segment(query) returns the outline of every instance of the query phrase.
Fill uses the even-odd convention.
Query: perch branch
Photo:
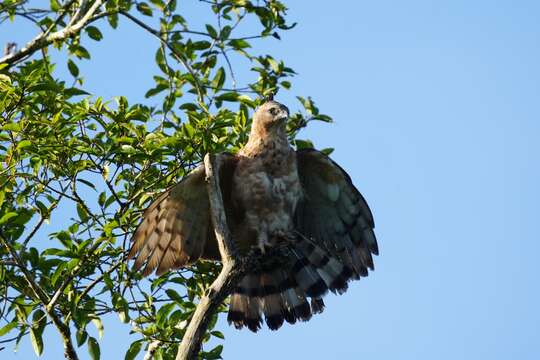
[[[239,257],[238,252],[228,229],[219,180],[221,161],[219,156],[207,154],[204,159],[211,213],[211,217],[222,260],[223,266],[219,275],[207,290],[206,294],[202,297],[187,328],[177,353],[176,360],[195,360],[201,348],[203,337],[211,319],[220,305],[231,292],[247,268],[246,263]]]

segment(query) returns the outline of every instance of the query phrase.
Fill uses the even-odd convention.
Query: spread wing
[[[133,235],[131,248],[127,258],[135,258],[134,270],[138,270],[144,267],[143,275],[147,276],[154,271],[159,275],[171,269],[178,268],[194,262],[200,258],[219,260],[220,256],[210,218],[210,210],[205,178],[205,167],[201,165],[189,173],[177,184],[162,193],[145,211],[140,224]],[[235,160],[233,155],[223,154],[223,160],[220,175],[220,181],[226,210],[231,208],[230,196]]]
[[[313,149],[297,150],[298,170],[304,193],[304,199],[298,204],[295,218],[297,230],[303,235],[311,239],[339,258],[343,264],[348,266],[353,272],[352,277],[368,276],[368,269],[374,269],[372,254],[378,255],[378,248],[376,238],[373,231],[374,223],[372,214],[364,198],[354,186],[348,174],[338,165],[328,157],[322,153]]]

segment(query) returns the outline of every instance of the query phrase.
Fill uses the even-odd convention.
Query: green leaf
[[[147,3],[143,2],[139,2],[136,7],[139,12],[144,15],[148,16],[152,16],[152,10],[150,6]]]
[[[203,50],[208,49],[211,45],[211,43],[207,41],[197,41],[192,43],[192,48],[195,50]]]
[[[79,217],[82,222],[86,222],[89,218],[89,216],[85,208],[79,203],[77,203],[76,209]]]
[[[89,95],[91,94],[81,89],[76,88],[72,87],[73,88],[68,88],[64,90],[64,95],[68,98],[75,96],[84,95]]]
[[[17,216],[17,213],[15,212],[9,212],[0,217],[0,225],[2,225],[6,223],[11,219]]]
[[[295,142],[297,149],[309,149],[314,148],[314,146],[312,142],[308,140],[304,140],[296,139]]]
[[[159,326],[163,326],[165,323],[169,314],[173,309],[176,305],[175,303],[170,303],[162,306],[158,311],[156,315],[156,322]]]
[[[223,339],[225,338],[222,332],[218,331],[213,331],[210,333],[213,337],[214,336],[218,338]]]
[[[125,360],[134,360],[140,351],[142,346],[142,341],[140,340],[136,340],[138,341],[133,342],[130,346],[126,353],[125,358]]]
[[[315,120],[319,120],[321,121],[330,123],[334,121],[333,120],[330,116],[321,114],[319,114],[314,116],[310,119]]]
[[[109,176],[109,174],[110,170],[108,165],[104,165],[103,167],[103,171],[102,176],[105,180],[108,180]]]
[[[251,46],[246,40],[242,39],[233,39],[228,42],[228,45],[233,47],[234,49],[238,50],[251,47]]]
[[[31,327],[30,330],[30,336],[32,345],[35,352],[37,356],[41,355],[43,351],[43,348],[42,329]]]
[[[105,203],[106,199],[106,192],[101,192],[98,198],[98,204],[103,207]]]
[[[79,58],[90,59],[90,53],[82,46],[79,45],[74,48],[73,53],[75,56]]]
[[[28,91],[31,92],[45,91],[56,92],[60,91],[62,89],[55,82],[51,82],[50,81],[46,82],[43,82],[37,83],[29,88]]]
[[[77,181],[82,183],[95,190],[96,189],[95,185],[91,182],[87,180],[81,179],[77,179]]]
[[[211,25],[207,24],[206,23],[206,28],[209,35],[213,38],[218,38],[218,36],[217,32]]]
[[[57,0],[50,0],[50,7],[53,12],[57,12],[60,8],[60,6]]]
[[[234,102],[238,100],[239,94],[235,92],[226,92],[215,98],[218,100],[223,101],[227,101]]]
[[[334,148],[325,148],[321,150],[320,149],[321,153],[322,153],[328,156],[334,151]]]
[[[220,36],[219,36],[222,41],[228,39],[232,30],[232,27],[228,25],[227,25],[223,27],[221,31]]]
[[[21,131],[21,127],[20,124],[16,123],[9,123],[1,126],[2,129],[4,130],[8,130],[17,132]]]
[[[1,328],[0,329],[0,337],[1,337],[7,334],[13,329],[17,327],[17,321],[13,321],[9,323]]]
[[[146,92],[145,97],[148,98],[157,94],[168,88],[169,86],[165,84],[159,84],[154,88],[150,89]]]
[[[175,301],[180,304],[181,304],[185,301],[182,298],[175,290],[171,289],[167,289],[165,292],[169,297],[170,299]]]
[[[121,146],[121,149],[122,153],[129,154],[133,154],[137,152],[133,146],[124,144],[124,145]]]
[[[112,14],[107,16],[107,19],[110,25],[113,29],[116,29],[118,25],[118,14],[116,13],[112,13]]]
[[[115,302],[114,300],[113,302],[114,303],[117,310],[120,321],[124,323],[128,323],[130,319],[129,314],[129,306],[126,300],[122,297],[117,297]]]
[[[29,209],[19,209],[17,215],[13,221],[12,221],[14,224],[23,225],[27,223],[32,217],[34,215],[34,211]],[[0,219],[0,226],[2,223],[2,219]]]
[[[102,322],[100,318],[95,318],[93,319],[92,320],[93,325],[94,324],[98,331],[98,335],[100,339],[103,337],[104,327]]]
[[[99,360],[100,358],[100,348],[99,344],[95,338],[93,337],[89,337],[87,342],[89,354],[92,360]]]
[[[87,26],[85,29],[85,30],[90,38],[96,41],[100,41],[103,37],[102,33],[101,32],[97,27],[93,26]]]
[[[206,353],[205,359],[212,360],[221,359],[221,354],[223,350],[223,345],[219,345],[210,351],[211,352]]]
[[[225,72],[223,67],[220,67],[217,71],[215,76],[211,83],[211,87],[216,91],[221,89],[224,83],[225,79]]]
[[[51,285],[55,286],[60,276],[63,272],[63,271],[66,267],[66,262],[63,262],[59,264],[50,279],[51,283]]]
[[[21,140],[23,141],[19,142],[16,148],[18,150],[23,149],[21,148],[27,147],[33,144],[32,143],[30,140]]]
[[[279,73],[280,71],[280,67],[277,61],[276,62],[273,58],[269,58],[267,59],[270,65],[275,73]]]
[[[72,76],[76,78],[79,74],[79,70],[76,64],[70,59],[68,59],[68,64],[67,62],[69,72],[70,72]]]
[[[86,330],[82,328],[81,328],[77,330],[76,334],[76,338],[77,344],[79,347],[84,344],[88,337],[88,334]]]

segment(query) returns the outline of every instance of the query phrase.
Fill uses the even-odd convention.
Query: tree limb
[[[76,16],[81,18],[75,22],[71,23],[63,29],[50,34],[46,31],[41,33],[19,50],[15,52],[8,54],[0,59],[0,63],[6,63],[11,66],[18,62],[20,60],[49,45],[54,42],[63,40],[78,33],[91,19],[94,14],[102,4],[104,0],[96,0],[83,16],[77,13]]]
[[[234,288],[244,273],[246,267],[243,260],[239,257],[238,252],[228,229],[219,180],[219,171],[221,164],[219,156],[207,154],[204,159],[212,221],[223,264],[223,268],[218,276],[208,289],[206,294],[202,297],[187,328],[177,353],[176,360],[189,360],[196,359],[201,347],[202,340],[209,323],[218,308]]]

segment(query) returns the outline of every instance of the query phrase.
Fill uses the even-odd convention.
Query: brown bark
[[[232,291],[244,273],[247,266],[244,260],[239,257],[238,252],[228,229],[218,175],[221,164],[219,155],[211,155],[207,154],[204,160],[210,204],[212,221],[223,264],[223,268],[219,275],[207,290],[206,294],[202,297],[188,326],[177,353],[176,360],[189,360],[196,359],[201,347],[203,337],[210,321],[220,305]]]

